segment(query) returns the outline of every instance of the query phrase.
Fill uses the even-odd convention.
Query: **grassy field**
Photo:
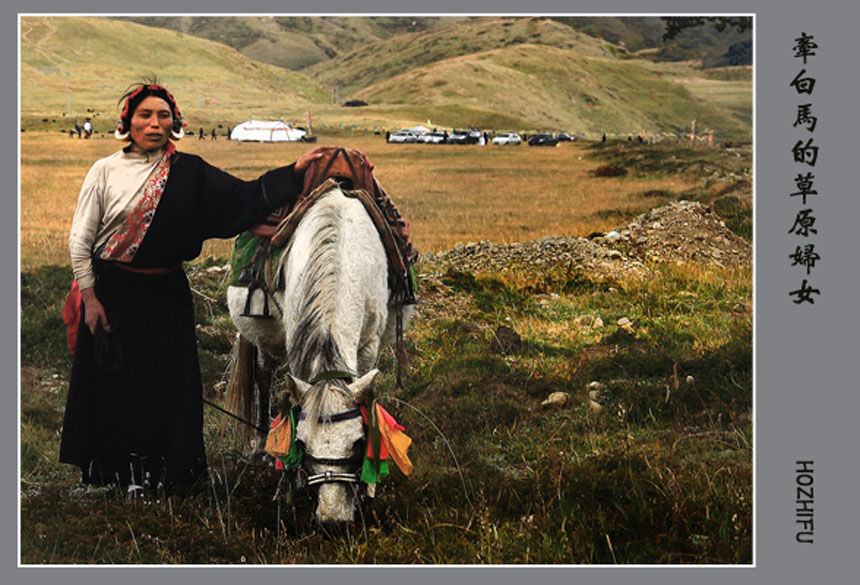
[[[395,471],[348,534],[333,538],[306,524],[312,509],[305,493],[273,499],[280,475],[263,458],[244,455],[240,436],[218,411],[206,408],[205,431],[211,474],[209,482],[185,493],[162,493],[148,501],[111,489],[84,489],[73,468],[56,464],[70,362],[60,312],[71,278],[64,244],[80,181],[93,160],[118,148],[113,139],[76,140],[50,133],[22,133],[21,244],[21,561],[26,564],[453,564],[744,564],[752,562],[752,281],[750,271],[691,265],[659,265],[652,280],[605,280],[563,265],[540,268],[519,264],[497,273],[474,273],[438,260],[419,265],[419,309],[405,342],[409,356],[402,393],[394,388],[392,352],[383,352],[378,397],[415,441],[409,453],[417,471],[407,479]],[[749,153],[677,145],[565,144],[557,148],[390,145],[377,135],[322,136],[319,143],[339,143],[365,151],[377,167],[377,174],[410,222],[419,250],[439,252],[469,240],[522,241],[549,234],[582,236],[618,226],[648,208],[681,198],[713,201],[740,177],[749,178]],[[226,264],[230,242],[211,242],[200,259],[186,266],[193,286],[205,397],[219,402],[230,367],[234,330],[224,305],[227,273],[208,269]],[[188,140],[181,146],[240,176],[251,177],[295,159],[308,145],[268,145]],[[492,343],[499,324],[515,329],[526,344],[521,352],[499,353]],[[608,162],[628,169],[624,177],[595,177],[592,171]],[[540,402],[556,390],[570,393],[564,406],[545,409]],[[598,397],[588,395],[593,380],[604,386]],[[624,316],[634,323],[632,331],[615,324]]]
[[[592,172],[600,165],[580,143],[564,143],[555,148],[397,144],[387,144],[383,136],[346,134],[339,136],[319,136],[319,144],[339,144],[365,152],[377,169],[377,177],[412,224],[417,247],[423,252],[449,250],[455,243],[489,239],[499,243],[529,240],[547,234],[582,236],[618,227],[619,219],[632,217],[655,205],[654,199],[643,196],[650,191],[664,191],[669,198],[695,191],[700,178],[674,172],[619,178],[595,177]],[[73,139],[61,134],[23,133],[21,141],[22,163],[21,215],[22,263],[25,270],[43,264],[67,264],[65,241],[81,183],[92,161],[115,151],[120,146],[113,138]],[[206,160],[243,179],[255,178],[270,168],[291,163],[313,145],[241,143],[222,139],[216,141],[185,139],[179,148],[203,156]],[[208,243],[205,255],[228,256],[230,241]],[[611,209],[621,214],[606,214]]]

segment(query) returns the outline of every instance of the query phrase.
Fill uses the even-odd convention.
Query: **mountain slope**
[[[681,133],[687,131],[692,119],[697,118],[699,129],[710,128],[722,135],[744,135],[748,128],[729,112],[708,103],[692,94],[681,84],[669,79],[653,67],[637,62],[590,56],[557,47],[523,44],[437,62],[377,83],[357,92],[354,96],[374,104],[408,104],[452,109],[469,108],[488,112],[504,112],[507,116],[521,121],[521,128],[542,128],[597,132],[662,132]]]
[[[444,17],[386,16],[382,17],[304,16],[262,16],[172,17],[123,17],[119,19],[154,27],[170,29],[228,45],[250,58],[288,69],[297,70],[332,58],[373,41],[388,39],[399,34],[419,32],[462,19],[462,17]]]
[[[381,28],[393,35],[296,73],[255,61],[222,44],[183,33],[115,19],[76,17],[25,17],[21,19],[21,105],[23,128],[69,128],[63,116],[97,118],[97,131],[111,130],[118,111],[117,99],[129,85],[153,73],[170,87],[191,125],[233,124],[253,116],[297,120],[310,111],[317,127],[390,128],[430,121],[443,128],[471,126],[495,130],[554,130],[618,133],[684,133],[695,118],[700,129],[712,128],[721,139],[747,140],[751,121],[751,81],[732,77],[708,79],[690,65],[652,63],[635,57],[609,43],[575,31],[568,26],[543,18],[465,18],[442,22],[419,32],[395,35],[396,25]],[[332,101],[335,80],[340,80],[339,98],[359,98],[371,104],[364,108],[344,108]],[[305,24],[318,34],[324,25],[343,31],[348,23],[312,19]],[[354,28],[365,35],[373,18],[356,20]]]
[[[423,32],[396,36],[386,40],[374,42],[348,53],[305,69],[305,73],[327,84],[333,84],[339,79],[342,95],[347,95],[378,82],[426,65],[458,57],[480,53],[494,49],[529,43],[561,48],[580,55],[608,57],[613,54],[609,44],[578,32],[565,25],[543,18],[478,18],[461,21]]]
[[[328,101],[328,91],[306,76],[252,60],[224,45],[182,33],[104,18],[60,17],[22,17],[21,22],[21,117],[62,114],[70,109],[73,116],[81,115],[93,109],[105,116],[114,116],[117,111],[116,101],[127,87],[145,77],[154,75],[166,82],[182,107],[186,118],[225,119],[228,113],[250,110],[265,115],[276,115],[286,106],[293,108]]]

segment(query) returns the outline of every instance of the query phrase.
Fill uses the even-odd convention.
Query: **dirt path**
[[[69,60],[57,54],[46,49],[49,40],[57,33],[57,29],[50,17],[37,18],[29,17],[21,19],[21,38],[22,54],[25,47],[29,45],[33,53],[37,54],[56,66],[61,67],[69,62]],[[31,34],[35,35],[42,31],[39,25],[43,25],[45,29],[44,34],[37,40],[30,39]]]

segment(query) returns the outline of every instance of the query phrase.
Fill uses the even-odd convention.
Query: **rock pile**
[[[429,253],[422,258],[422,263],[476,272],[489,271],[499,271],[513,266],[542,269],[557,267],[564,269],[586,269],[590,274],[600,277],[613,276],[617,277],[646,276],[651,272],[640,260],[628,258],[624,253],[602,243],[582,238],[559,236],[547,236],[533,241],[510,244],[496,244],[488,240],[466,244],[459,243],[450,251],[436,255]]]
[[[502,270],[513,265],[543,269],[555,266],[567,269],[586,270],[591,276],[624,278],[632,276],[645,277],[651,274],[645,263],[690,262],[724,267],[750,265],[752,253],[752,245],[729,230],[719,216],[708,207],[697,202],[681,201],[651,210],[641,215],[626,226],[592,239],[560,236],[547,236],[533,241],[510,244],[496,244],[490,241],[459,243],[451,250],[440,254],[425,253],[420,262],[441,268],[448,267],[476,272]]]
[[[616,231],[620,237],[612,244],[625,250],[628,255],[644,262],[663,263],[667,262],[684,263],[689,262],[714,265],[724,267],[750,265],[752,256],[752,247],[750,243],[728,229],[722,219],[708,207],[697,202],[681,201],[653,209],[637,218],[627,226]]]

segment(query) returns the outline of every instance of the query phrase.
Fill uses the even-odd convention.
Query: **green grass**
[[[395,471],[365,510],[365,520],[345,538],[327,538],[306,524],[312,508],[304,493],[294,493],[294,505],[272,499],[279,476],[265,461],[243,455],[240,443],[215,410],[206,410],[206,438],[213,479],[191,492],[162,494],[147,503],[110,490],[82,490],[72,469],[55,464],[65,378],[68,361],[62,350],[64,332],[50,322],[62,295],[28,307],[22,326],[22,350],[28,374],[22,388],[22,560],[26,563],[232,563],[395,563],[601,563],[749,563],[751,559],[751,415],[752,360],[750,315],[736,307],[751,296],[748,278],[663,267],[655,279],[641,283],[600,282],[581,274],[571,278],[557,270],[496,274],[449,272],[438,281],[423,276],[421,292],[437,313],[433,319],[418,317],[407,339],[406,392],[396,395],[390,374],[384,376],[377,393],[415,441],[410,454],[417,471],[408,480]],[[206,395],[226,371],[231,329],[224,310],[224,277],[203,270],[224,260],[212,259],[189,266],[196,299]],[[64,270],[45,268],[22,279],[22,294],[32,300],[67,278]],[[506,356],[491,350],[492,333],[502,323],[524,334],[524,353]],[[571,334],[573,318],[585,314],[602,317],[605,327]],[[586,385],[595,379],[605,385],[599,414],[590,409]],[[570,391],[570,400],[562,408],[544,409],[539,404],[551,391]],[[629,335],[613,324],[623,315],[635,322],[635,332]],[[386,373],[394,370],[391,352],[384,352],[380,365]]]
[[[382,353],[377,395],[415,441],[409,453],[416,470],[408,480],[395,471],[348,534],[334,539],[307,525],[312,509],[306,493],[294,492],[292,502],[273,498],[280,475],[263,458],[247,456],[236,430],[213,408],[205,411],[205,437],[212,479],[194,489],[157,494],[150,500],[131,498],[112,489],[83,489],[73,468],[56,463],[71,359],[60,314],[72,278],[68,266],[44,266],[21,274],[21,561],[28,564],[279,564],[523,563],[540,564],[748,564],[752,558],[752,290],[750,273],[696,267],[654,266],[657,276],[644,282],[603,281],[584,272],[522,266],[500,273],[476,273],[429,264],[419,266],[421,306],[406,339],[405,390],[395,390],[393,352]],[[592,147],[595,164],[612,163],[628,170],[627,178],[684,175],[698,186],[687,191],[641,194],[660,202],[684,197],[706,200],[739,233],[749,229],[750,208],[733,190],[750,176],[749,157],[721,150],[612,142]],[[141,26],[111,22],[118,36],[98,19],[84,19],[69,30],[40,23],[25,33],[22,114],[27,128],[58,126],[47,113],[63,108],[64,78],[35,68],[55,64],[92,33],[94,52],[115,46],[94,40],[136,34]],[[220,402],[234,333],[225,305],[226,274],[205,269],[226,264],[227,258],[206,257],[187,266],[193,287],[204,396]],[[463,127],[477,120],[506,127],[534,118],[535,104],[487,108],[418,103],[369,109],[364,121],[452,120]],[[206,49],[199,73],[214,70],[213,86],[227,95],[244,87],[243,107],[302,112],[291,96],[273,98],[273,71],[255,64],[251,83],[230,76],[236,55],[225,49]],[[536,66],[544,78],[556,71],[546,55],[558,47],[513,47],[516,38],[548,38],[551,31],[541,20],[523,22],[496,55],[461,60],[457,67]],[[125,46],[100,69],[93,63],[72,77],[76,107],[90,102],[103,112],[113,111],[119,70],[127,74]],[[171,70],[194,123],[238,114],[240,101],[222,110],[206,104],[195,112],[198,73],[177,64]],[[597,106],[637,88],[625,85],[624,73],[636,73],[634,64],[588,61],[606,84],[587,91]],[[422,165],[430,151],[408,146],[373,158],[380,170]],[[523,352],[504,355],[492,346],[498,326],[512,327],[524,340]],[[467,148],[457,152],[464,179],[475,177],[470,170],[500,151]],[[157,31],[166,45],[181,51],[200,46],[178,33]],[[542,408],[541,402],[556,390],[570,394],[562,407]],[[595,380],[605,387],[592,405],[587,386]],[[622,209],[601,211],[619,224],[627,217]],[[602,319],[602,328],[578,325],[582,317]],[[623,316],[634,322],[632,333],[615,324]],[[454,198],[440,190],[437,206]],[[334,117],[342,108],[316,109]],[[32,50],[39,39],[46,53]]]

